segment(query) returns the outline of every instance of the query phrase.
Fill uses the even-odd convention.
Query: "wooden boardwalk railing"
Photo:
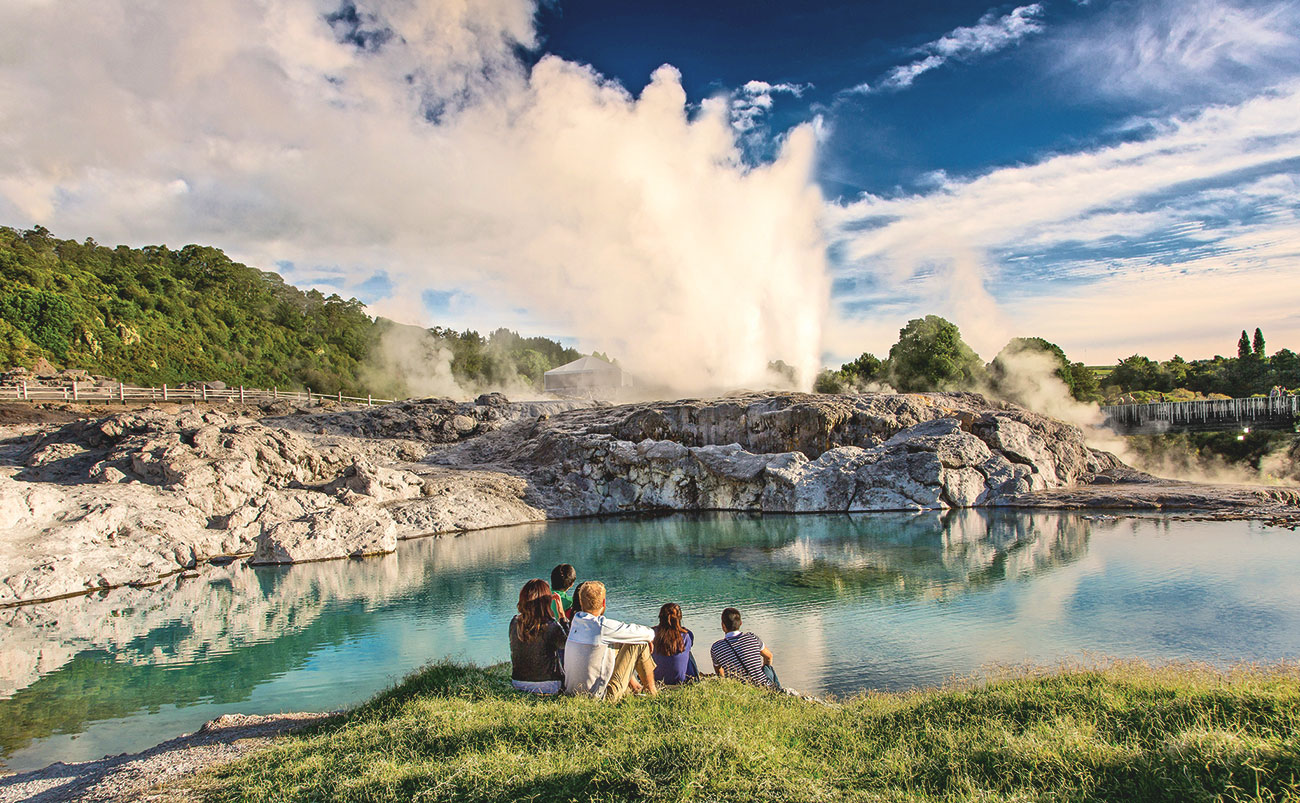
[[[301,403],[322,400],[369,405],[392,403],[391,399],[347,396],[340,391],[334,394],[324,394],[311,391],[289,391],[256,389],[243,387],[216,389],[204,386],[196,387],[135,387],[122,384],[96,385],[73,382],[65,386],[38,385],[21,382],[14,386],[0,387],[0,400],[33,401],[104,402],[120,402],[177,401],[220,403],[243,403],[282,400]]]
[[[1217,430],[1251,427],[1275,429],[1293,427],[1300,416],[1300,396],[1288,395],[1276,395],[1266,397],[1102,406],[1101,411],[1110,427],[1119,431],[1136,432],[1186,429]]]

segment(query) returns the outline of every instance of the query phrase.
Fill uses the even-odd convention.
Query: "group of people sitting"
[[[567,694],[591,696],[616,702],[629,692],[655,695],[660,687],[685,683],[700,677],[692,652],[694,633],[683,626],[680,605],[669,602],[660,607],[658,625],[653,628],[606,618],[607,589],[600,581],[586,581],[573,588],[577,573],[571,564],[561,564],[552,571],[550,584],[540,578],[528,581],[521,590],[516,614],[508,625],[514,688],[540,694]],[[772,653],[755,634],[741,630],[741,614],[736,608],[726,608],[720,617],[724,636],[713,644],[709,654],[716,674],[775,689],[782,688],[772,667]]]

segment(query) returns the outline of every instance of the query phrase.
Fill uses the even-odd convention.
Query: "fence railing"
[[[20,382],[16,385],[0,387],[0,400],[34,401],[111,402],[180,401],[218,403],[243,403],[281,400],[308,404],[314,400],[330,400],[339,402],[370,405],[392,403],[392,399],[382,399],[371,396],[361,397],[343,395],[341,391],[333,394],[320,393],[307,390],[282,391],[276,388],[269,390],[240,387],[216,389],[204,386],[196,387],[136,387],[123,384],[104,385],[73,382],[64,386],[51,386]]]
[[[1284,395],[1263,397],[1120,405],[1100,407],[1110,425],[1128,428],[1165,425],[1172,427],[1222,427],[1236,424],[1293,421],[1300,417],[1300,396]]]

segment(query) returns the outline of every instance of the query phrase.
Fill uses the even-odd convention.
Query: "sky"
[[[785,359],[806,377],[868,350],[883,357],[908,319],[932,313],[952,319],[986,360],[1013,336],[1044,336],[1087,364],[1109,364],[1132,353],[1193,359],[1233,353],[1240,330],[1262,327],[1271,350],[1300,343],[1300,1],[1058,0],[1034,3],[942,2],[704,2],[474,0],[0,0],[0,224],[109,243],[208,243],[298,285],[360,298],[374,313],[421,325],[518,329],[613,353],[645,375],[695,389],[755,382],[770,359]]]

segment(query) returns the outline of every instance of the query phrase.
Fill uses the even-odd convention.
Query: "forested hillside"
[[[234,262],[217,248],[190,244],[176,251],[163,246],[107,248],[92,241],[58,240],[42,227],[22,231],[0,226],[0,366],[30,366],[42,356],[58,367],[79,368],[132,383],[152,385],[212,380],[254,387],[301,388],[365,395],[365,368],[389,322],[370,318],[360,301],[294,288],[277,275]],[[468,388],[516,378],[535,384],[546,369],[580,357],[577,351],[545,338],[524,338],[503,328],[485,337],[473,331],[457,332],[436,328],[429,333],[452,353],[451,373]]]

